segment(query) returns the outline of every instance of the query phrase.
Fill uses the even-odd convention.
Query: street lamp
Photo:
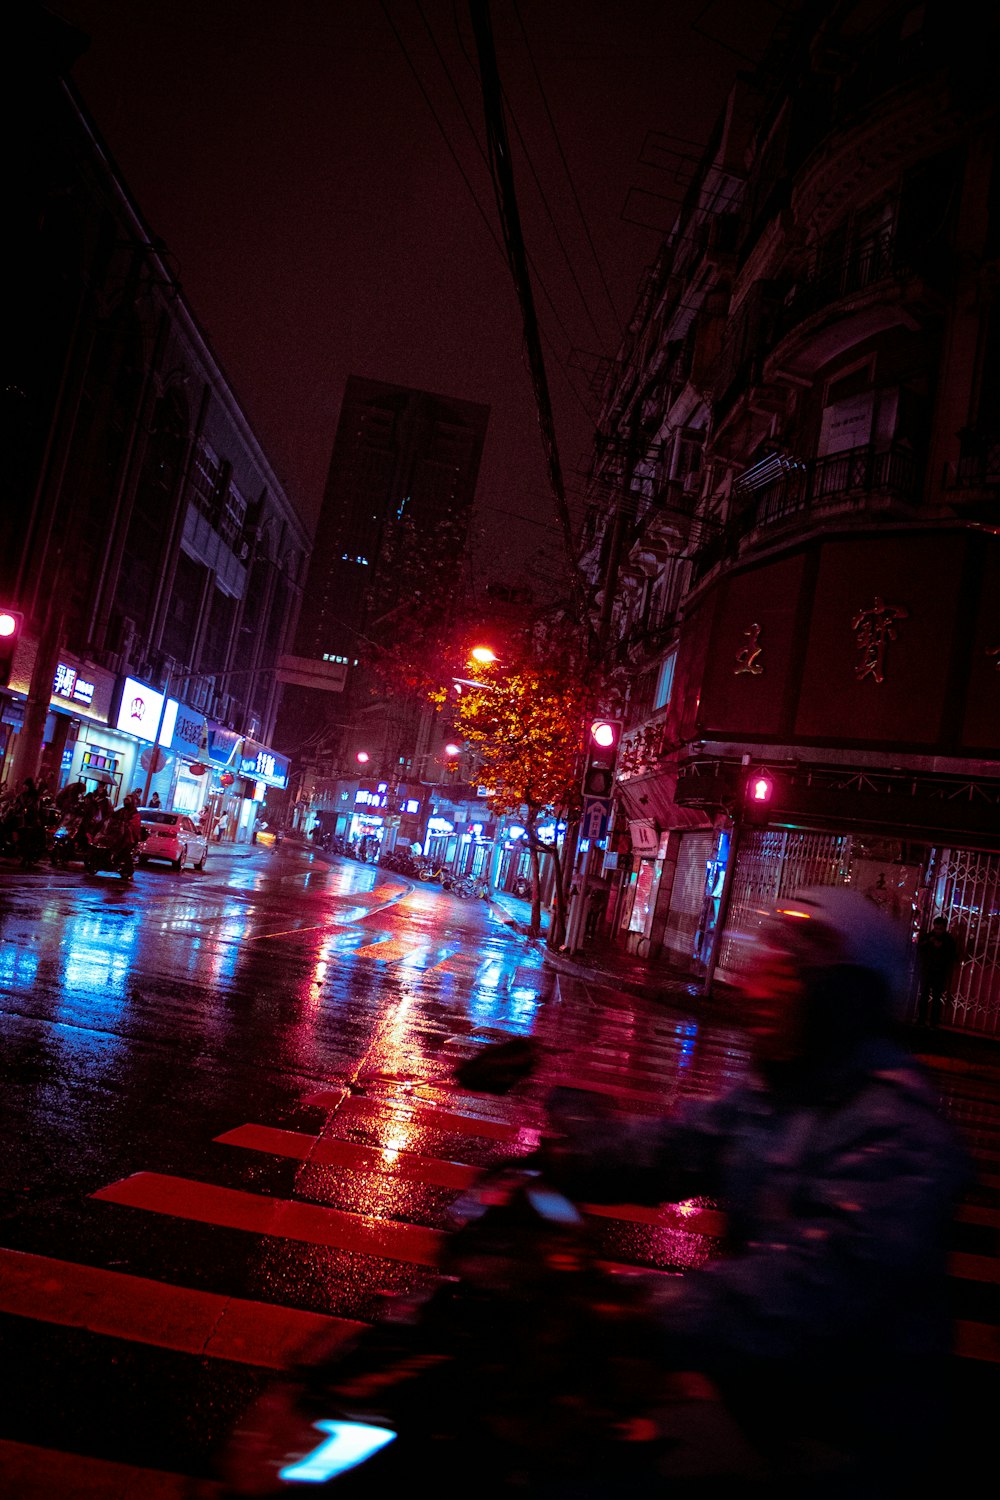
[[[496,662],[498,658],[489,646],[476,646],[470,653],[471,659],[481,664],[487,665]]]
[[[369,753],[363,750],[356,753],[356,760],[363,765],[369,762],[370,758]]]

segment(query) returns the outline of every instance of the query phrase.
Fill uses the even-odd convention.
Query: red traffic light
[[[748,784],[748,793],[750,801],[757,804],[763,804],[769,802],[773,791],[773,779],[764,773],[753,776]]]
[[[589,728],[587,749],[582,788],[585,797],[607,799],[611,798],[614,782],[614,772],[622,726],[621,720],[594,719]]]
[[[13,670],[14,658],[24,622],[24,615],[17,610],[0,608],[0,687],[5,687],[9,684]]]

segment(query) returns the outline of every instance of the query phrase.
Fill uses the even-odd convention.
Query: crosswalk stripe
[[[391,1102],[355,1095],[345,1096],[345,1090],[320,1090],[304,1097],[302,1104],[336,1110],[340,1118],[369,1120],[388,1119],[414,1121],[418,1119],[422,1128],[482,1137],[517,1144],[527,1148],[537,1144],[538,1133],[534,1128],[422,1106],[413,1107],[406,1099]]]
[[[963,1204],[958,1210],[956,1216],[958,1221],[984,1227],[1000,1228],[1000,1209],[996,1209],[978,1205]]]
[[[345,1340],[366,1325],[360,1322],[168,1284],[128,1274],[17,1251],[0,1249],[0,1312],[192,1354],[281,1370],[309,1340],[319,1335],[334,1341],[341,1335]]]
[[[952,1275],[960,1279],[991,1283],[1000,1282],[1000,1258],[963,1252],[953,1252],[949,1259],[949,1269]]]
[[[961,1358],[1000,1364],[1000,1330],[997,1326],[965,1321],[960,1321],[956,1324],[954,1351]]]
[[[592,1216],[648,1225],[652,1227],[687,1231],[693,1234],[721,1237],[726,1233],[726,1215],[713,1210],[701,1209],[689,1212],[677,1205],[663,1205],[652,1207],[630,1204],[613,1204],[607,1205],[586,1203],[581,1206],[586,1213]]]
[[[232,1228],[394,1260],[426,1265],[436,1265],[444,1236],[441,1231],[355,1214],[298,1201],[275,1198],[153,1172],[140,1172],[91,1194],[96,1199],[223,1227]]]
[[[255,1125],[244,1125],[216,1137],[217,1142],[306,1161],[311,1164],[338,1167],[348,1170],[390,1173],[394,1178],[447,1188],[466,1189],[474,1183],[480,1174],[476,1169],[464,1164],[427,1157],[401,1150],[389,1150],[287,1130]]]
[[[385,1150],[293,1131],[255,1125],[244,1125],[215,1138],[216,1142],[359,1172],[382,1173],[427,1185],[464,1190],[472,1186],[483,1174],[482,1169],[403,1151]],[[720,1237],[725,1233],[726,1215],[713,1210],[699,1209],[692,1212],[678,1206],[665,1205],[654,1207],[621,1203],[613,1205],[582,1204],[583,1211],[593,1216]]]
[[[0,1439],[0,1467],[4,1494],[17,1500],[116,1500],[215,1500],[225,1493],[220,1485],[206,1480],[193,1481],[191,1477]]]

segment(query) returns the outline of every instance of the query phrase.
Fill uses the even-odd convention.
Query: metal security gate
[[[922,924],[926,928],[935,916],[943,916],[958,946],[958,960],[945,995],[944,1022],[979,1034],[1000,1035],[1000,855],[941,847],[930,850],[926,887],[928,896]]]
[[[911,872],[897,916],[909,922],[913,939],[928,929],[934,917],[943,915],[958,946],[959,958],[945,995],[944,1024],[979,1034],[1000,1036],[1000,855],[973,850],[910,845],[909,862],[896,865],[897,870]],[[726,927],[721,939],[717,971],[723,981],[736,982],[749,971],[754,943],[772,904],[801,888],[850,883],[877,899],[877,889],[869,887],[871,840],[848,835],[763,829],[745,831],[738,851]],[[909,977],[908,1019],[915,1017],[919,977],[915,961]]]
[[[731,982],[748,972],[753,944],[773,903],[803,887],[847,884],[851,871],[852,841],[850,835],[759,829],[745,832],[739,848],[725,930],[722,936],[718,964],[719,978]]]

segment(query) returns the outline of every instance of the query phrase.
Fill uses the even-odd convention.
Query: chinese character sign
[[[908,610],[902,606],[885,604],[880,596],[875,595],[873,607],[857,611],[850,625],[854,632],[859,659],[854,668],[856,678],[860,681],[869,676],[877,683],[883,683],[885,676],[885,656],[887,644],[897,639],[896,623],[908,617]]]
[[[748,643],[736,655],[736,665],[733,670],[735,675],[747,674],[756,676],[761,675],[764,669],[761,661],[762,649],[759,639],[761,631],[759,623],[754,622],[743,633]]]

